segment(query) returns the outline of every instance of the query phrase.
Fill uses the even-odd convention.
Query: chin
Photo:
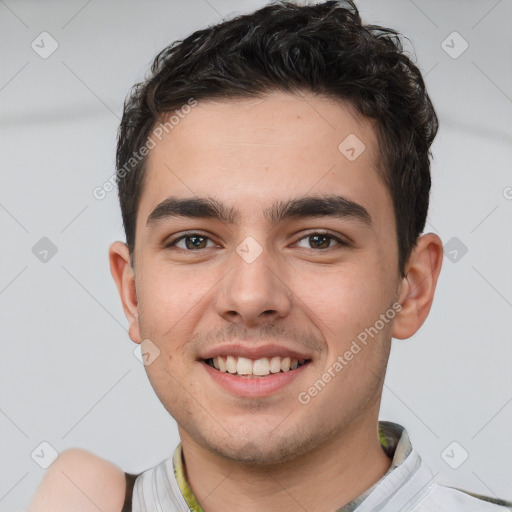
[[[258,444],[249,441],[242,446],[229,446],[223,445],[218,447],[210,446],[209,449],[226,459],[247,466],[261,467],[279,464],[290,461],[296,458],[298,454],[284,447],[280,447]]]
[[[299,429],[297,433],[289,432],[281,432],[277,436],[275,432],[264,433],[260,431],[255,431],[235,434],[227,438],[221,439],[203,438],[201,444],[205,449],[231,461],[244,465],[258,467],[271,466],[292,461],[314,449],[322,440],[321,436],[310,437],[305,430]]]

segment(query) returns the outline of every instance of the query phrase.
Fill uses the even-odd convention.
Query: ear
[[[129,323],[129,336],[133,342],[138,343],[142,341],[140,333],[138,306],[135,283],[135,273],[131,265],[128,246],[124,242],[116,241],[110,245],[109,252],[110,270],[117,287],[121,300],[123,309]]]
[[[432,233],[428,233],[419,238],[416,246],[413,250],[406,267],[406,275],[402,280],[399,287],[398,296],[402,309],[395,318],[393,325],[392,336],[398,339],[405,339],[410,337],[421,327],[428,315],[431,307],[438,278],[441,270],[443,255],[443,245],[440,237]]]

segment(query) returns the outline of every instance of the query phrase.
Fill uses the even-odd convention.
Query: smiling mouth
[[[247,378],[258,377],[264,377],[275,374],[291,372],[310,363],[311,359],[297,359],[277,356],[260,358],[255,360],[243,357],[229,355],[227,356],[219,356],[203,360],[204,363],[221,372]]]

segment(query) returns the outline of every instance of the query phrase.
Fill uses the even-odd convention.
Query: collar
[[[381,445],[388,457],[392,458],[391,464],[388,470],[380,479],[364,492],[356,498],[339,509],[335,512],[354,512],[359,506],[371,493],[374,489],[378,487],[391,472],[397,467],[403,463],[412,450],[412,446],[406,429],[402,426],[396,423],[385,421],[379,421],[379,437]]]
[[[403,463],[412,450],[412,446],[406,429],[399,424],[387,421],[379,421],[379,437],[382,448],[392,460],[391,466],[385,474],[374,484],[362,494],[336,511],[339,512],[354,512],[359,506],[382,481],[397,467]],[[179,443],[173,454],[173,462],[174,472],[180,491],[188,506],[191,512],[204,512],[189,486],[185,476],[185,470],[181,443]]]

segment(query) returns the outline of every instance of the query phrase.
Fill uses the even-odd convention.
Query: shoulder
[[[427,510],[435,510],[444,511],[463,510],[466,512],[512,512],[512,502],[497,498],[474,493],[469,491],[452,487],[446,485],[436,484],[426,498],[420,504],[418,511]]]
[[[126,483],[124,471],[114,464],[86,450],[72,448],[62,452],[47,470],[32,500],[29,510],[33,512],[67,512],[71,509],[77,512],[96,512],[100,509],[104,512],[121,512],[124,501]]]

